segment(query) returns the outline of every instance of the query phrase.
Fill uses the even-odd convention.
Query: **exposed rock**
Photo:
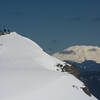
[[[3,35],[10,34],[10,31],[6,32],[0,32],[0,36]]]
[[[89,96],[91,96],[91,94],[88,88],[86,87],[81,87],[82,90]]]
[[[79,75],[78,69],[73,65],[69,63],[65,63],[64,65],[60,64],[55,65],[59,68],[60,68],[60,70],[58,68],[57,71],[59,71],[61,70],[61,72],[69,72],[69,73],[74,75],[74,76],[78,77]]]

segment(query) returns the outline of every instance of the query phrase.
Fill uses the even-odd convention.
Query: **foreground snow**
[[[96,46],[73,46],[71,47],[70,47],[66,49],[63,50],[63,51],[55,53],[53,56],[57,57],[59,59],[64,60],[68,60],[81,63],[82,62],[84,62],[86,60],[92,60],[96,62],[96,63],[100,63],[100,48]]]
[[[56,65],[59,64],[57,63],[63,64],[65,63],[45,53],[37,44],[30,40],[17,34],[18,33],[13,32],[13,33],[6,35],[0,36],[0,100],[95,100],[97,99],[93,96],[89,96],[80,88],[85,87],[84,84],[72,75],[71,74],[58,72],[56,71],[57,69]]]

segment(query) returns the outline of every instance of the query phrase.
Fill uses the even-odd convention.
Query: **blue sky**
[[[49,53],[53,53],[57,51],[59,51],[70,46],[75,45],[93,45],[100,46],[100,0],[0,0],[0,26],[2,27],[3,24],[8,24],[12,31],[16,31],[21,34],[28,37],[36,42]]]

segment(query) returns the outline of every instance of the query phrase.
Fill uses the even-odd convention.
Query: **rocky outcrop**
[[[81,87],[82,90],[89,96],[91,96],[91,94],[88,88],[89,87]]]
[[[59,71],[59,68],[61,72],[70,72],[68,73],[75,75],[73,76],[79,77],[79,72],[77,68],[72,64],[67,62],[68,63],[63,64],[65,65],[59,64],[55,65],[58,67],[57,71]]]
[[[0,36],[3,35],[10,34],[10,32],[0,32]]]

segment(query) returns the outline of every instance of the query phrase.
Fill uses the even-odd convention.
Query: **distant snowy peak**
[[[71,47],[70,47],[66,49],[63,50],[63,51],[55,53],[53,56],[54,56],[61,60],[68,60],[81,63],[82,62],[84,62],[86,60],[92,60],[98,63],[100,63],[100,48],[96,46],[73,46]]]

